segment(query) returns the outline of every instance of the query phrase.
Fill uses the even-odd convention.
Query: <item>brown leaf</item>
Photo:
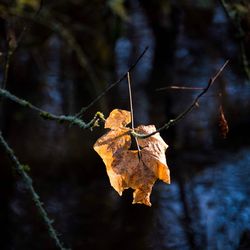
[[[131,122],[129,111],[115,109],[110,114],[105,123],[105,128],[109,128],[112,129],[96,141],[94,147],[95,151],[99,154],[105,163],[110,182],[114,189],[121,195],[124,189],[131,188],[135,190],[133,194],[133,203],[142,203],[151,207],[150,198],[151,191],[155,182],[158,178],[166,183],[170,184],[170,175],[165,156],[165,152],[168,146],[163,140],[158,133],[146,139],[138,139],[138,143],[141,149],[139,154],[138,150],[130,150],[131,143],[130,128],[125,126]],[[156,130],[154,125],[145,126],[141,125],[135,129],[136,132],[142,134],[147,134]]]

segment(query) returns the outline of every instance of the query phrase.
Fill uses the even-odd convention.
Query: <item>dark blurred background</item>
[[[34,184],[63,241],[73,249],[169,250],[202,249],[250,249],[250,139],[250,93],[249,76],[250,6],[249,1],[167,0],[127,0],[91,1],[79,0],[43,1],[40,12],[36,15],[40,5],[39,0],[0,0],[0,76],[3,80],[5,62],[9,51],[18,45],[11,59],[6,89],[48,111],[57,114],[74,114],[96,97],[107,85],[118,79],[129,67],[147,45],[149,50],[131,74],[134,102],[134,112],[136,124],[154,124],[159,127],[185,109],[199,92],[195,90],[172,90],[165,87],[176,85],[180,86],[203,87],[228,58],[229,64],[206,95],[199,102],[199,106],[175,126],[161,133],[169,148],[166,155],[171,172],[172,184],[168,185],[159,182],[155,185],[151,196],[152,206],[132,205],[132,192],[127,190],[121,198],[111,187],[102,161],[92,148],[97,138],[105,132],[101,126],[92,132],[52,121],[44,121],[35,113],[7,100],[1,100],[0,126],[4,136],[22,163],[29,165]],[[1,147],[0,152],[0,249],[37,250],[56,249],[31,199],[18,175],[13,170]],[[113,108],[129,109],[127,82],[123,81],[106,94],[104,98],[82,116],[85,121],[91,120],[96,111],[102,111],[106,117]],[[229,132],[225,140],[220,130],[220,105],[229,124]]]

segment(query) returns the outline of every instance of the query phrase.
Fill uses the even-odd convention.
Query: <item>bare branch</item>
[[[148,134],[139,134],[135,132],[132,131],[131,134],[136,137],[143,138],[147,138],[163,130],[167,129],[171,126],[175,125],[176,123],[182,119],[189,113],[193,110],[196,105],[201,97],[206,93],[213,84],[218,77],[224,69],[228,63],[229,61],[228,59],[213,77],[209,79],[207,86],[203,89],[201,93],[198,94],[189,107],[188,107],[180,114],[174,119],[172,119],[170,120],[161,127],[152,133]]]
[[[132,71],[142,58],[148,49],[148,47],[146,47],[133,64],[129,67],[128,71],[121,76],[117,81],[108,85],[101,94],[100,94],[92,101],[86,106],[82,108],[81,108],[80,112],[76,114],[76,117],[78,117],[82,116],[82,114],[96,103],[104,96],[105,96],[107,92],[113,88],[115,86],[125,79],[126,79],[127,75],[127,73]]]

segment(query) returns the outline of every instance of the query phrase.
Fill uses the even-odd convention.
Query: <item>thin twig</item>
[[[53,226],[53,222],[54,221],[49,218],[47,213],[43,206],[43,204],[40,200],[39,196],[35,190],[32,183],[32,179],[25,171],[23,166],[19,161],[14,153],[14,151],[10,148],[8,144],[3,137],[1,131],[0,132],[0,145],[3,147],[10,159],[13,164],[15,171],[21,176],[22,180],[26,186],[27,189],[30,193],[39,213],[41,216],[48,230],[50,236],[55,243],[58,248],[58,249],[65,250],[64,245],[61,241],[58,236],[58,234]]]
[[[76,125],[83,129],[93,128],[94,126],[98,126],[99,119],[100,120],[105,121],[103,114],[101,112],[97,112],[93,118],[90,122],[86,123],[81,119],[74,116],[66,115],[55,115],[40,108],[27,101],[16,96],[12,94],[8,91],[0,88],[0,97],[6,98],[24,107],[26,107],[35,111],[38,112],[41,117],[48,120],[54,120],[60,122],[67,122],[71,124]]]
[[[8,75],[10,62],[11,60],[12,54],[9,48],[9,47],[8,45],[8,49],[5,62],[4,67],[4,72],[1,86],[4,90],[5,89],[7,84]]]
[[[171,90],[202,90],[205,88],[201,87],[193,87],[181,86],[171,85],[173,86],[169,86],[156,89],[156,91]]]
[[[148,49],[148,47],[146,47],[136,60],[129,68],[126,73],[125,73],[115,82],[108,85],[101,94],[100,94],[92,101],[86,106],[82,108],[81,108],[80,112],[76,114],[76,117],[80,117],[82,114],[96,103],[104,96],[106,95],[109,90],[110,90],[115,86],[124,80],[127,76],[127,72],[131,72],[142,58]]]
[[[131,126],[133,133],[134,131],[134,118],[133,105],[132,96],[131,85],[130,74],[128,71],[127,73],[128,86],[129,94],[130,107],[131,119]],[[140,159],[141,158],[140,145],[139,147],[138,139],[139,138],[135,137],[135,140],[138,151],[138,155]]]
[[[131,134],[136,137],[141,138],[147,138],[161,131],[169,128],[169,127],[174,125],[179,121],[184,118],[187,114],[191,112],[197,104],[199,100],[209,89],[210,88],[229,62],[229,60],[228,59],[213,77],[209,79],[207,86],[203,89],[201,93],[198,94],[189,107],[188,107],[180,114],[174,119],[172,119],[170,120],[161,127],[155,131],[149,134],[139,134],[135,132],[132,131]]]

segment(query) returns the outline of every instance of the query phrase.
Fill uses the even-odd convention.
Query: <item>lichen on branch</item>
[[[105,121],[104,115],[101,112],[97,111],[92,120],[87,123],[85,122],[81,119],[76,117],[77,116],[65,115],[56,115],[46,111],[34,105],[26,100],[20,98],[12,94],[8,91],[1,88],[0,89],[0,97],[2,97],[10,100],[24,107],[26,107],[34,111],[39,113],[40,116],[44,119],[57,121],[61,123],[66,122],[70,124],[75,125],[81,128],[82,129],[90,129],[99,125],[99,121]]]
[[[2,135],[2,133],[0,130],[0,145],[5,151],[12,163],[15,171],[20,175],[26,187],[29,192],[30,193],[39,213],[43,220],[48,230],[50,236],[60,250],[65,250],[64,245],[59,238],[57,233],[53,225],[53,220],[50,219],[42,203],[38,194],[34,188],[32,178],[28,175],[27,170],[27,166],[20,163],[14,152],[10,147]]]

